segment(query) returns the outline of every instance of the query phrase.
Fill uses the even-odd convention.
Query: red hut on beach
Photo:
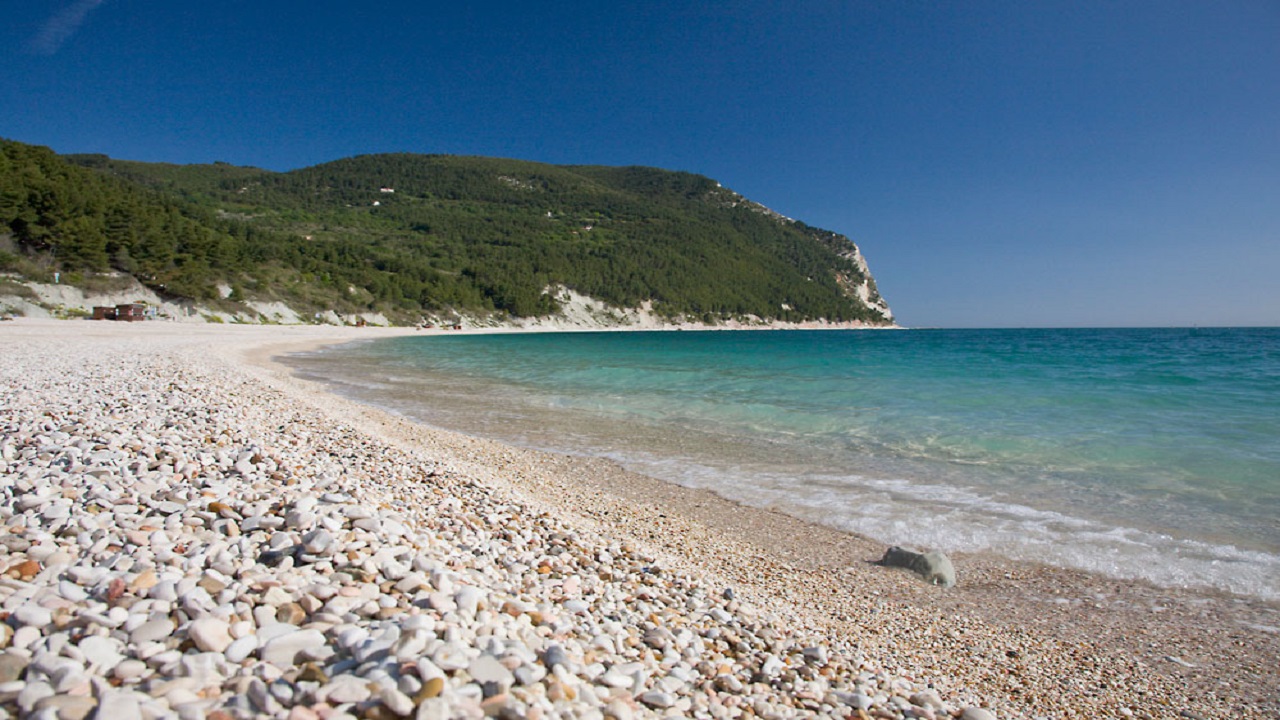
[[[145,320],[145,307],[140,304],[122,304],[116,306],[114,319],[124,321],[140,321]]]

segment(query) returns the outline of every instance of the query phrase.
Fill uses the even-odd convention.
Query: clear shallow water
[[[610,457],[633,470],[893,543],[959,551],[981,550],[1177,586],[1206,586],[1272,599],[1280,598],[1280,329],[1049,330],[591,333],[413,337],[356,344],[291,358],[301,374],[329,381],[343,392],[427,423],[546,449]]]

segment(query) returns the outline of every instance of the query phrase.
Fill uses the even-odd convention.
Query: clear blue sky
[[[283,171],[361,153],[396,151],[502,156],[558,163],[656,166],[702,173],[788,216],[848,235],[859,243],[899,320],[911,326],[1198,325],[1280,324],[1280,3],[1275,0],[1106,2],[765,2],[711,3],[277,2],[270,0],[181,3],[140,0],[31,0],[6,3],[0,39],[0,136],[65,152],[102,152],[118,158],[183,163],[223,161]]]

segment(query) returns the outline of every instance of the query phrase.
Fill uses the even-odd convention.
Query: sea
[[[897,545],[954,552],[982,552],[1175,587],[1205,588],[1268,600],[1280,600],[1280,328],[1080,329],[576,332],[528,334],[438,334],[359,342],[289,357],[298,375],[327,383],[337,392],[429,425],[559,453],[610,458],[629,470]]]

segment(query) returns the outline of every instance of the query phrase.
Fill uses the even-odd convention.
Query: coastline
[[[910,575],[870,565],[883,554],[886,544],[767,509],[742,505],[711,492],[687,488],[629,471],[606,459],[557,455],[428,428],[374,408],[373,412],[409,426],[403,442],[414,443],[417,433],[443,434],[445,443],[464,441],[470,453],[498,459],[504,472],[495,481],[515,484],[530,495],[556,498],[555,512],[577,512],[626,536],[691,572],[713,571],[740,587],[753,587],[756,602],[776,601],[800,610],[800,622],[823,633],[842,635],[873,633],[888,643],[879,649],[887,658],[898,652],[905,634],[919,646],[952,658],[937,665],[943,673],[962,673],[972,661],[991,666],[982,675],[1007,675],[996,687],[1012,696],[1055,697],[1062,704],[1049,714],[1083,706],[1086,694],[1129,696],[1132,711],[1141,717],[1143,703],[1163,683],[1171,694],[1203,687],[1210,696],[1198,699],[1228,706],[1227,717],[1241,717],[1251,709],[1280,712],[1280,680],[1268,663],[1280,654],[1280,604],[1202,588],[1169,588],[1072,569],[1024,563],[988,553],[955,553],[961,584],[947,592],[925,585]],[[867,604],[876,605],[871,615],[897,614],[904,625],[882,634],[865,623]],[[1070,690],[1049,687],[1083,666],[1091,667],[1098,683],[1074,682]],[[977,635],[993,634],[999,641],[976,646],[967,635],[969,622],[977,622]],[[688,558],[689,538],[714,551]],[[1124,701],[1113,697],[1103,705],[1124,716]],[[954,638],[942,617],[967,627]],[[1139,680],[1123,693],[1114,684],[1125,677]],[[488,474],[494,469],[484,465],[469,471]],[[277,360],[273,364],[288,373],[288,365]]]
[[[780,618],[784,626],[829,640],[832,647],[854,647],[866,664],[935,689],[954,710],[983,703],[998,717],[1168,717],[1268,717],[1280,709],[1280,683],[1271,664],[1280,656],[1280,606],[1238,597],[1163,588],[979,555],[956,555],[961,584],[948,592],[926,585],[908,574],[870,565],[885,550],[882,544],[623,471],[609,461],[553,455],[425,427],[328,393],[323,386],[293,377],[275,357],[329,344],[415,333],[413,329],[211,326],[21,321],[0,329],[5,343],[49,335],[72,345],[151,338],[164,352],[205,354],[225,374],[267,387],[347,428],[365,444],[392,446],[567,523],[653,556],[659,565],[718,586],[732,587],[741,600]]]

